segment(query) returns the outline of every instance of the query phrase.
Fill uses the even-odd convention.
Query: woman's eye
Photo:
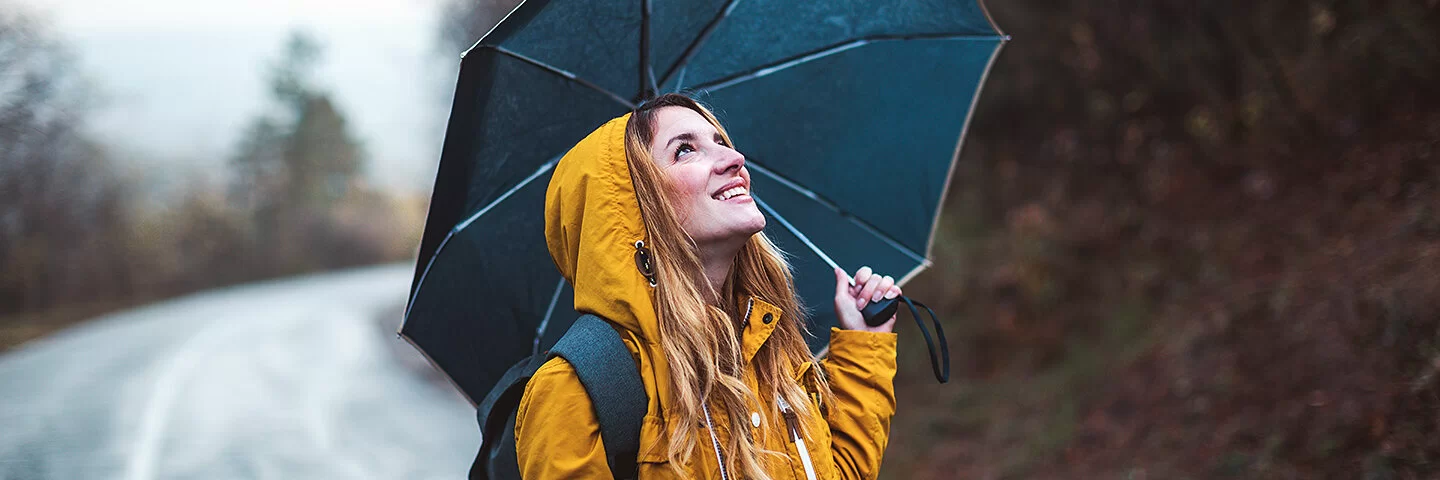
[[[677,147],[675,154],[677,160],[682,156],[689,153],[696,152],[692,145],[688,144],[682,144]]]

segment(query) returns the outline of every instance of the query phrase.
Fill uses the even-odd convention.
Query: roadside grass
[[[1111,316],[1107,330],[1095,338],[1068,340],[1063,362],[1033,373],[1017,369],[999,373],[987,379],[973,379],[957,376],[944,385],[924,381],[927,372],[914,373],[912,381],[897,385],[898,410],[892,426],[892,439],[885,464],[884,478],[1030,478],[1040,466],[1054,462],[1078,437],[1081,410],[1108,372],[1133,361],[1154,345],[1161,336],[1142,328],[1147,311],[1137,302],[1131,302]],[[912,353],[925,350],[922,342],[902,341],[902,369],[912,370],[929,365]],[[987,463],[992,472],[920,471],[916,468],[935,469],[938,465]],[[951,462],[947,456],[971,457],[967,461]],[[982,462],[975,462],[977,454],[985,457]]]
[[[0,353],[8,351],[31,341],[57,332],[96,317],[136,305],[136,302],[120,301],[95,302],[71,304],[47,310],[0,316]]]
[[[943,218],[936,242],[935,270],[921,276],[913,289],[920,298],[941,298],[946,311],[939,312],[950,336],[953,372],[950,383],[938,384],[931,375],[927,349],[907,317],[897,329],[900,336],[897,383],[897,413],[893,420],[882,478],[1032,478],[1061,457],[1080,438],[1082,415],[1087,402],[1101,389],[1108,374],[1130,364],[1164,338],[1155,318],[1157,308],[1144,298],[1137,296],[1110,303],[1111,311],[1094,317],[1081,334],[1067,334],[1059,339],[1058,358],[1045,362],[1046,354],[1019,347],[990,364],[1000,366],[997,371],[979,371],[966,363],[975,347],[979,347],[994,319],[986,318],[988,299],[953,299],[957,292],[974,292],[975,275],[966,273],[968,268],[990,268],[982,263],[987,244],[993,243],[994,232],[961,206]],[[1042,240],[1023,245],[1026,257],[1044,257],[1047,248]],[[1041,285],[1037,290],[1052,291],[1053,287]]]

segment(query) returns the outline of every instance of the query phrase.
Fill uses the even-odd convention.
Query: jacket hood
[[[659,332],[652,286],[639,265],[637,242],[648,243],[625,152],[625,129],[631,115],[627,114],[611,120],[595,130],[564,155],[555,167],[547,191],[545,203],[545,236],[552,260],[574,291],[574,309],[594,314],[638,335],[647,344],[658,344]]]

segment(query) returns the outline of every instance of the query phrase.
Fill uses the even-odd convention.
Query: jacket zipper
[[[798,422],[797,415],[788,403],[783,397],[777,397],[779,408],[785,420],[790,433],[790,440],[795,444],[808,480],[818,480],[804,440],[801,436],[798,426]]]
[[[747,301],[747,306],[746,311],[742,319],[742,320],[747,327],[750,322],[750,316],[752,312],[754,303],[754,298],[752,298]]]
[[[720,473],[721,480],[729,480],[718,439],[715,433],[708,405],[702,403],[702,409],[705,415],[706,426],[712,440],[712,444],[717,458],[717,463]]]

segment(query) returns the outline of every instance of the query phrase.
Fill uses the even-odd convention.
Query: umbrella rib
[[[837,263],[810,240],[807,236],[775,210],[757,196],[752,194],[752,198],[756,203],[773,217],[780,222],[783,227],[794,235],[806,246],[827,264],[834,268],[840,268]]]
[[[493,25],[468,48],[461,53],[460,58],[463,60],[471,51],[482,47],[482,43],[488,38],[490,34],[494,32],[512,16],[522,8],[526,2],[522,0],[511,7],[501,19]]]
[[[555,74],[603,94],[620,104],[631,110],[636,108],[636,104],[594,83],[580,77],[572,72],[556,67],[498,45],[486,45],[481,48],[490,48],[501,54],[509,56],[540,68],[551,73]]]
[[[538,326],[535,335],[532,346],[532,356],[538,355],[541,340],[545,333],[565,283],[563,276],[558,282],[544,316]]]
[[[794,235],[807,247],[829,266],[836,269],[845,270],[810,240],[807,236],[775,210],[758,197],[752,195],[752,199],[775,219],[780,222],[783,227]],[[904,285],[914,276],[931,265],[928,259],[919,259],[917,265],[895,282],[899,285]],[[828,353],[828,345],[815,355],[817,359],[824,356]]]
[[[541,166],[533,173],[489,203],[474,214],[450,230],[437,246],[422,272],[406,308],[405,316],[400,327],[402,331],[416,300],[428,274],[438,257],[454,236],[465,229],[474,221],[523,187],[553,168],[559,159],[559,155]]]
[[[653,70],[650,66],[651,22],[651,0],[641,0],[641,20],[639,62],[639,82],[641,89],[638,101],[642,101],[653,95],[658,89],[655,84]]]
[[[686,48],[679,59],[667,70],[658,83],[662,85],[666,83],[690,61],[704,43],[718,26],[723,19],[729,16],[740,0],[729,0],[725,7],[720,10],[714,18],[703,28],[701,32]]]
[[[896,41],[921,40],[1005,41],[1009,37],[998,35],[990,35],[918,34],[916,35],[878,35],[844,42],[797,55],[746,71],[737,73],[724,78],[696,86],[695,90],[715,91],[777,72],[801,64],[874,43]]]
[[[896,250],[918,262],[927,262],[926,257],[903,245],[897,240],[855,215],[841,208],[833,202],[761,165],[752,160],[748,160],[747,165],[753,169],[773,179],[792,190],[822,205],[881,240]],[[782,224],[789,225],[782,218]]]

